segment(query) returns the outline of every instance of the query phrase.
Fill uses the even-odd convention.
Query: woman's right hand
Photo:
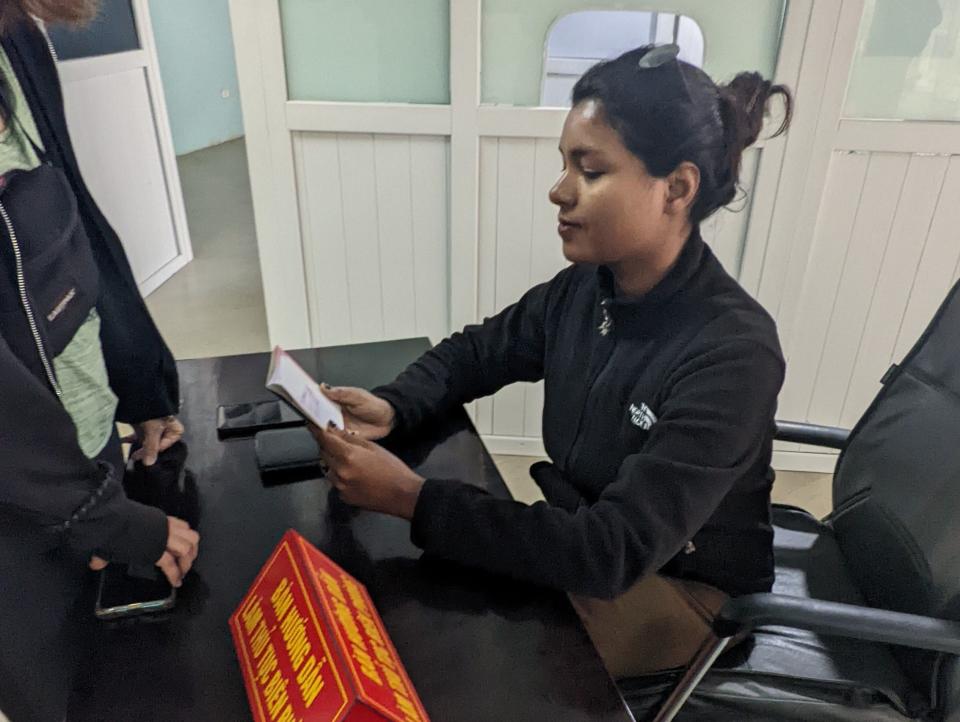
[[[341,406],[347,431],[354,432],[364,439],[377,440],[385,437],[392,431],[396,422],[395,410],[390,403],[363,389],[351,387],[332,387],[322,383],[321,390],[327,397]]]
[[[168,516],[168,537],[165,551],[155,565],[161,569],[168,580],[173,587],[180,587],[184,577],[190,569],[198,554],[199,534],[195,531],[184,521],[175,517]],[[94,555],[89,563],[89,568],[95,571],[101,570],[107,566],[109,562]]]
[[[190,569],[198,554],[199,534],[195,531],[184,521],[175,517],[168,516],[168,539],[165,551],[156,564],[163,572],[173,587],[180,587],[184,577]]]

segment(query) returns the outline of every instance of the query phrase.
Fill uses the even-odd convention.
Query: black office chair
[[[833,512],[821,522],[799,507],[774,506],[776,579],[772,593],[733,598],[721,612],[712,638],[683,673],[626,680],[620,685],[638,720],[795,720],[814,721],[960,720],[960,550],[960,283],[953,288],[924,334],[899,366],[891,367],[875,400],[853,430],[779,423],[779,439],[841,449],[833,485]],[[752,648],[725,650],[732,636],[753,629]]]

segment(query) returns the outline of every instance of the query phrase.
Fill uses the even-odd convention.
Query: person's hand
[[[184,521],[175,517],[168,516],[168,537],[165,551],[156,563],[173,587],[180,587],[184,577],[190,569],[198,554],[199,534],[195,531]]]
[[[142,422],[136,426],[136,433],[123,439],[124,443],[132,443],[139,440],[141,447],[134,452],[131,457],[135,461],[140,461],[146,466],[151,466],[156,463],[158,455],[172,446],[182,438],[184,431],[184,426],[174,415]]]
[[[377,440],[385,437],[392,431],[396,421],[395,411],[390,403],[363,389],[350,387],[331,387],[326,384],[321,384],[321,390],[327,397],[341,406],[347,431],[352,431],[364,439]]]
[[[407,519],[412,519],[420,491],[425,480],[397,457],[379,445],[356,434],[332,428],[325,430],[310,426],[320,448],[321,459],[330,467],[326,475],[346,503],[366,509],[396,516]]]
[[[173,587],[181,587],[183,577],[187,574],[198,554],[199,534],[190,528],[186,522],[175,517],[168,516],[168,537],[165,551],[156,563]],[[95,571],[102,570],[108,565],[107,561],[94,555],[89,563],[89,568]]]

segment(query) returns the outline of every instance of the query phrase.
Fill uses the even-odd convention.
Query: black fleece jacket
[[[707,582],[733,595],[768,590],[774,577],[770,517],[771,461],[776,401],[785,371],[774,321],[728,274],[695,231],[667,278],[640,299],[617,298],[609,269],[586,266],[571,266],[494,317],[450,337],[415,362],[391,384],[374,391],[395,406],[400,427],[409,431],[427,419],[516,381],[546,381],[542,439],[553,464],[531,469],[547,500],[531,505],[496,498],[455,480],[428,479],[419,495],[412,526],[412,540],[430,553],[570,592],[604,598],[619,595],[643,575],[655,572]]]

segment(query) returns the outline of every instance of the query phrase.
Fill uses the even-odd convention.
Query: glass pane
[[[866,0],[864,12],[843,115],[848,117],[921,120],[960,120],[960,0]]]
[[[704,41],[701,29],[691,18],[670,13],[639,11],[601,11],[576,12],[566,15],[553,24],[547,42],[547,57],[544,65],[540,106],[567,107],[573,87],[582,74],[598,61],[615,57],[637,46],[650,43],[678,43],[682,59],[699,67],[703,65]]]
[[[139,49],[140,45],[131,0],[102,0],[97,17],[89,24],[81,28],[75,28],[60,24],[48,25],[48,32],[60,60],[68,60],[109,54]]]
[[[280,0],[289,99],[296,100],[359,101],[449,104],[449,0]]]
[[[633,19],[623,28],[612,31],[608,37],[611,45],[618,47],[630,40],[630,47],[648,43],[653,36],[658,43],[675,38],[689,47],[684,51],[703,58],[704,67],[714,78],[725,79],[742,70],[756,70],[768,76],[774,72],[786,0],[671,0],[655,3],[639,0],[616,3],[618,11],[629,11]],[[573,13],[583,18],[595,17],[600,13],[583,13],[587,10],[608,10],[610,0],[484,0],[482,7],[482,99],[484,103],[537,106],[546,85],[543,81],[547,41],[554,26]],[[601,52],[605,38],[594,29],[571,26],[564,29],[556,47],[560,50],[569,50],[571,43],[583,45],[593,53]],[[603,58],[617,53],[612,49],[603,49]],[[640,16],[647,16],[648,33],[643,33],[644,21]]]

